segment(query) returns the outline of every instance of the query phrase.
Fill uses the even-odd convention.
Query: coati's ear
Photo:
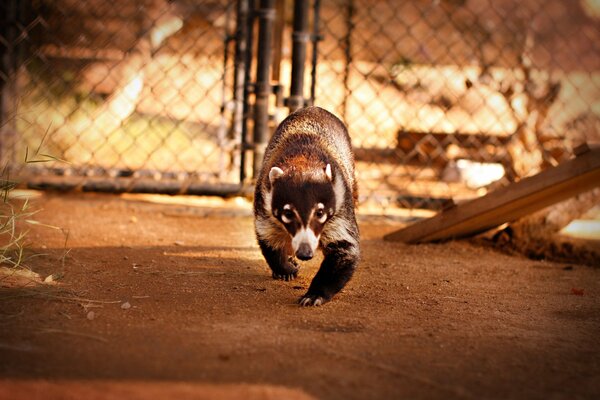
[[[329,165],[328,163],[325,169],[325,173],[329,181],[331,181],[333,180],[332,175],[332,171],[330,163]]]
[[[269,173],[269,180],[271,184],[272,185],[277,178],[281,177],[284,173],[284,172],[281,168],[277,167],[272,167]]]

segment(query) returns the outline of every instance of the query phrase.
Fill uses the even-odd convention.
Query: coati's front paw
[[[297,276],[298,275],[298,271],[297,269],[289,273],[279,273],[273,272],[272,276],[274,278],[272,279],[277,279],[286,281],[290,281],[294,280]]]
[[[319,306],[323,304],[327,301],[324,297],[316,295],[311,295],[307,293],[302,297],[300,298],[298,302],[300,306],[304,307],[313,306]]]
[[[291,281],[295,279],[298,275],[299,267],[296,261],[291,257],[289,257],[286,263],[282,266],[276,270],[274,270],[272,276],[274,279],[278,279],[287,281]]]

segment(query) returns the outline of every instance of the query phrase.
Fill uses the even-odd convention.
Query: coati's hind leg
[[[288,281],[294,280],[297,276],[299,268],[295,260],[292,256],[291,250],[283,249],[272,249],[266,241],[258,240],[258,242],[264,257],[272,271],[272,278]]]
[[[301,306],[318,306],[328,301],[343,288],[352,276],[359,260],[359,249],[357,245],[344,240],[332,243],[330,243],[324,250],[325,257],[306,294],[298,300]]]

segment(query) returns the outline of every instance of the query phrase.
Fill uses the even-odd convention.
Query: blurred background
[[[100,0],[6,0],[2,2],[0,89],[2,97],[0,144],[1,164],[30,187],[101,191],[231,195],[248,193],[267,138],[291,109],[314,103],[338,115],[348,126],[356,153],[361,205],[369,212],[386,214],[395,209],[440,210],[448,201],[474,198],[570,158],[577,144],[600,139],[600,3],[594,0],[408,0],[256,1],[238,0],[130,0],[113,3]]]

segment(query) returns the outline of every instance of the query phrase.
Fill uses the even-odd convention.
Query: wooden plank
[[[392,241],[400,241],[410,243],[425,242],[464,237],[479,233],[514,220],[591,189],[600,185],[600,148],[594,147],[575,158],[533,176],[490,193],[477,199],[461,204],[442,212],[431,218],[416,223],[398,231],[386,235],[384,239]]]

